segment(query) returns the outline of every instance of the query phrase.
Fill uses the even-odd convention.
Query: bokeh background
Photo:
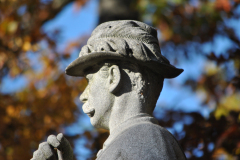
[[[160,125],[168,129],[179,141],[188,159],[193,160],[240,160],[240,43],[240,0],[235,0],[0,0],[0,160],[25,160],[31,158],[39,143],[45,141],[48,135],[63,132],[74,147],[74,153],[77,160],[93,159],[107,137],[109,132],[102,130],[95,130],[90,124],[89,119],[82,111],[79,96],[87,84],[85,78],[65,76],[64,71],[65,67],[77,57],[81,48],[86,42],[94,28],[100,23],[111,20],[130,19],[142,21],[157,28],[162,54],[169,59],[172,64],[185,70],[177,79],[165,80],[163,90],[157,104],[154,115],[159,121]]]

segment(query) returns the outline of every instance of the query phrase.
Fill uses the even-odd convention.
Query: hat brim
[[[138,60],[134,58],[125,57],[119,54],[112,52],[114,53],[106,52],[93,52],[89,54],[84,56],[79,57],[70,64],[69,65],[66,69],[65,72],[67,75],[74,76],[84,76],[84,74],[85,70],[100,62],[108,60],[120,60],[127,61],[140,64],[140,65],[145,66],[149,68],[153,71],[159,74],[165,78],[174,78],[181,74],[183,71],[183,69],[179,69],[175,67],[170,64],[162,63],[154,61],[145,61],[145,62]]]

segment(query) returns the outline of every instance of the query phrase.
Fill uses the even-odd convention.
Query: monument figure
[[[66,74],[73,76],[84,76],[88,81],[88,85],[79,98],[84,103],[82,107],[84,112],[90,117],[91,124],[97,128],[103,128],[110,131],[110,135],[97,155],[97,160],[156,160],[160,159],[167,160],[185,160],[186,158],[176,139],[165,129],[158,125],[158,121],[152,116],[156,103],[162,89],[164,78],[173,78],[181,74],[183,70],[174,67],[169,62],[161,53],[157,36],[157,32],[153,27],[141,22],[130,20],[123,20],[119,21],[112,21],[101,24],[94,30],[86,45],[82,49],[78,58],[69,65],[66,69]],[[72,148],[61,132],[58,136],[50,135],[47,141],[40,144],[38,150],[34,152],[33,160],[44,159],[57,159],[56,152],[51,148],[56,148],[62,151],[62,156],[64,160],[72,160],[73,156]]]

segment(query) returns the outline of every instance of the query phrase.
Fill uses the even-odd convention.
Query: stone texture
[[[178,69],[171,65],[169,62],[161,53],[157,37],[157,31],[152,27],[141,22],[129,20],[124,20],[122,21],[112,21],[101,24],[92,32],[92,34],[87,43],[87,45],[83,46],[78,58],[69,65],[66,70],[66,74],[73,76],[83,76],[85,69],[97,63],[108,59],[111,60],[116,60],[127,61],[135,63],[135,62],[145,66],[153,70],[157,73],[161,74],[165,78],[173,78],[179,75],[184,70]]]
[[[103,128],[110,131],[110,135],[104,144],[103,149],[98,152],[97,159],[100,160],[154,160],[158,159],[171,160],[182,160],[186,159],[184,154],[175,138],[165,129],[158,125],[157,120],[151,115],[154,109],[158,98],[162,89],[164,78],[173,78],[179,75],[184,70],[173,67],[170,63],[161,53],[157,37],[157,31],[153,28],[141,22],[128,20],[118,21],[107,22],[100,25],[94,30],[86,46],[83,47],[78,58],[67,67],[66,74],[74,76],[85,76],[88,81],[88,85],[80,96],[80,100],[84,103],[82,107],[84,112],[90,117],[91,124],[97,128]],[[64,160],[73,160],[73,155],[72,148],[62,134],[57,135],[59,136],[49,135],[47,142],[39,145],[39,149],[33,155],[33,160],[42,159],[47,159],[56,160],[56,152],[50,148],[54,147],[61,151]]]
[[[107,160],[105,159],[114,160],[122,159],[126,160],[128,159],[131,160],[156,160],[160,159],[169,160],[185,160],[185,156],[182,151],[178,143],[172,135],[165,129],[158,125],[158,123],[156,119],[146,114],[140,114],[136,116],[129,119],[116,128],[114,130],[109,137],[105,142],[102,150],[100,150],[97,156],[97,160]]]

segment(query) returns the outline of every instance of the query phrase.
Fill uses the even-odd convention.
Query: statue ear
[[[121,73],[119,67],[117,65],[113,65],[109,68],[108,72],[109,72],[108,80],[109,86],[109,91],[112,93],[116,92],[118,89],[120,85],[121,75]]]

